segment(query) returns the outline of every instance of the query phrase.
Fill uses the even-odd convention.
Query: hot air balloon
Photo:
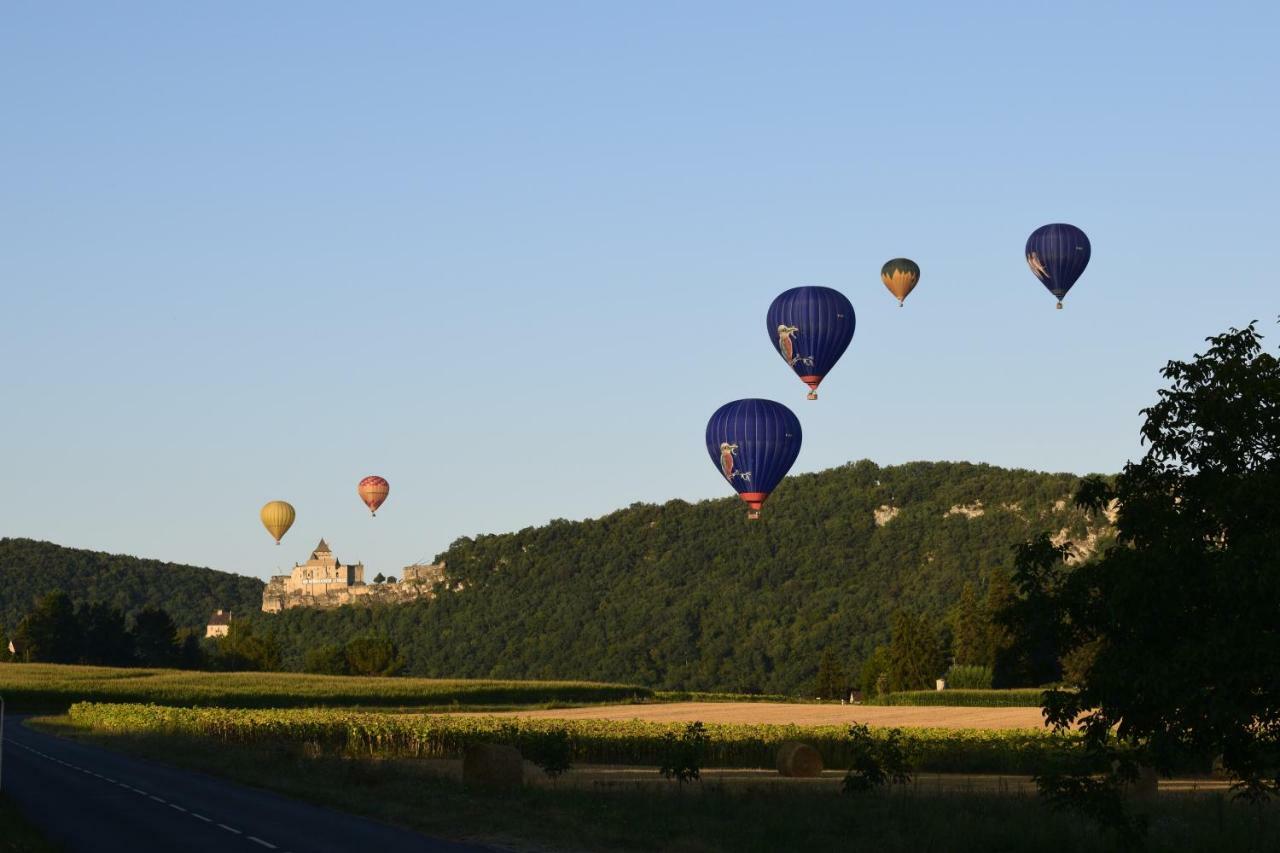
[[[372,475],[364,478],[358,483],[358,493],[361,499],[371,511],[371,515],[376,516],[376,511],[386,499],[389,492],[389,482],[380,476]]]
[[[802,439],[801,426],[795,414],[782,404],[766,399],[743,399],[724,404],[711,416],[706,429],[706,444],[709,455],[720,472],[750,508],[748,518],[758,518],[761,506],[787,473],[798,456]]]
[[[767,331],[771,341],[786,362],[810,388],[808,399],[817,400],[817,387],[848,347],[853,337],[856,321],[852,305],[844,295],[831,288],[816,286],[791,288],[775,298],[767,313]]]
[[[884,284],[894,297],[898,298],[899,306],[902,307],[905,299],[918,283],[920,276],[920,269],[914,261],[906,258],[896,258],[887,262],[882,266],[881,277]]]
[[[1028,238],[1025,249],[1026,259],[1033,274],[1057,299],[1057,309],[1063,308],[1062,300],[1084,271],[1091,257],[1091,244],[1085,233],[1078,227],[1063,223],[1054,223],[1037,228]]]
[[[294,522],[296,515],[294,508],[289,503],[277,500],[269,502],[263,506],[260,512],[260,517],[263,524],[279,546],[281,539],[290,528]]]

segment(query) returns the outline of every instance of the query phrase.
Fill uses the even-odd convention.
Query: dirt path
[[[1042,727],[1043,719],[1040,708],[899,707],[823,704],[764,703],[708,703],[686,702],[680,703],[599,706],[551,710],[507,712],[501,715],[549,719],[643,720],[664,722],[761,723],[810,725],[837,725],[860,722],[875,726],[1004,729]]]

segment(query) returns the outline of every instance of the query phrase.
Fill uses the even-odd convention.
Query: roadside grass
[[[0,665],[0,691],[12,711],[64,712],[73,702],[86,701],[155,703],[160,705],[234,708],[345,707],[454,710],[523,707],[562,707],[571,705],[652,700],[652,690],[639,686],[578,681],[526,681],[327,676],[293,673],[213,672],[43,664],[4,663]]]
[[[61,849],[50,841],[21,815],[14,804],[2,793],[0,793],[0,853],[53,853]]]
[[[833,787],[736,788],[703,781],[682,787],[677,782],[597,788],[537,784],[506,794],[472,790],[431,770],[432,762],[328,756],[308,757],[305,748],[283,743],[245,745],[182,735],[85,732],[63,717],[35,721],[38,728],[158,761],[219,775],[339,810],[353,812],[447,838],[506,844],[525,850],[531,845],[573,850],[623,851],[658,850],[688,853],[871,848],[884,853],[933,849],[962,853],[996,851],[1115,851],[1116,838],[1076,815],[1053,812],[1032,796],[925,792],[912,788],[858,797],[843,796]],[[1148,806],[1151,830],[1147,849],[1156,853],[1195,851],[1270,851],[1280,846],[1280,811],[1275,804],[1248,808],[1227,803],[1221,795],[1163,795]]]

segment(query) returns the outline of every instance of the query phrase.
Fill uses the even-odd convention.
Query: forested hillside
[[[37,598],[51,591],[64,591],[76,603],[102,602],[122,609],[128,616],[147,606],[165,609],[179,626],[203,626],[212,612],[220,607],[238,614],[260,609],[264,583],[259,579],[210,569],[63,547],[56,544],[20,538],[4,538],[0,540],[0,627],[12,631]]]
[[[740,501],[732,498],[692,504],[636,505],[596,520],[560,521],[514,533],[459,539],[439,558],[447,562],[447,588],[435,601],[389,608],[342,608],[336,611],[292,610],[257,622],[280,641],[286,665],[300,668],[307,649],[375,631],[392,637],[413,675],[591,679],[636,682],[660,688],[786,693],[808,690],[823,650],[832,649],[846,665],[855,665],[887,636],[889,621],[898,607],[930,615],[941,626],[967,580],[981,586],[992,567],[1010,567],[1013,546],[1043,532],[1076,541],[1085,552],[1111,537],[1110,529],[1091,529],[1084,514],[1070,504],[1077,477],[961,463],[915,463],[883,468],[864,460],[817,474],[790,477],[771,498],[760,521],[750,522]]]

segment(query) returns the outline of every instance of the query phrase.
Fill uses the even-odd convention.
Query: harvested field
[[[684,703],[596,706],[564,709],[509,712],[505,715],[542,719],[641,720],[655,722],[688,722],[754,724],[838,725],[858,722],[873,726],[918,727],[958,729],[1025,729],[1043,727],[1043,718],[1040,708],[1016,707],[1005,708],[884,706],[772,703],[688,702]]]

